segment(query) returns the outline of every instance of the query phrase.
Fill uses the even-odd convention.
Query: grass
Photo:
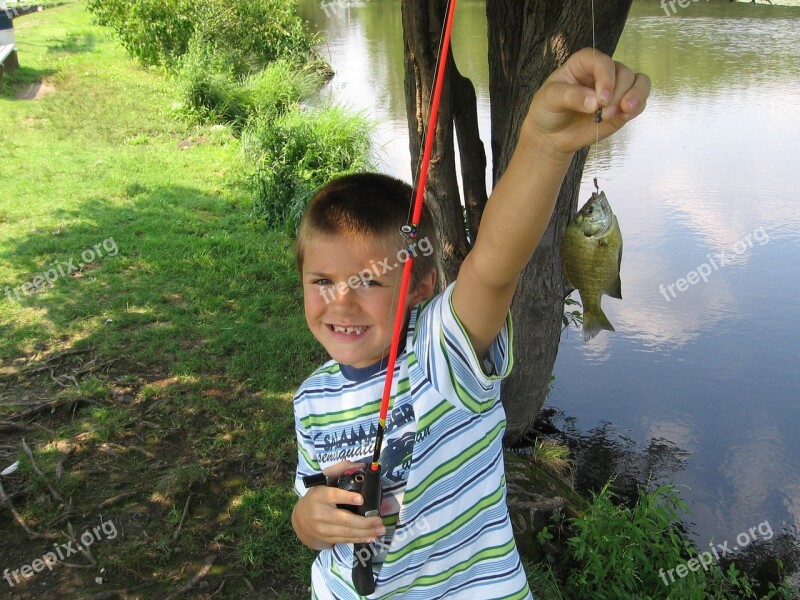
[[[68,597],[146,585],[144,597],[166,597],[199,570],[210,553],[218,555],[204,581],[222,590],[221,597],[241,598],[251,588],[280,590],[279,597],[304,597],[311,557],[288,528],[295,447],[290,394],[324,357],[305,326],[289,237],[257,226],[246,190],[239,141],[226,125],[192,126],[177,117],[177,89],[161,73],[137,67],[104,29],[92,25],[81,4],[74,2],[17,19],[15,25],[21,68],[5,78],[1,93],[3,168],[0,225],[0,469],[19,459],[23,467],[2,482],[24,519],[35,531],[53,533],[66,543],[66,514],[78,535],[101,515],[118,525],[119,537],[92,546],[99,566],[89,569],[57,568],[13,589],[21,598]],[[0,523],[0,563],[13,569],[43,554],[51,543],[29,539],[5,517]],[[71,501],[71,507],[58,505],[19,448],[24,435],[47,479]],[[15,99],[19,91],[45,80],[55,91],[33,102]],[[35,278],[63,264],[51,286]],[[94,247],[91,262],[82,255]]]

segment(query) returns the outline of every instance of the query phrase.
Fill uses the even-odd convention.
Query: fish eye
[[[590,206],[588,207],[587,208],[587,214],[591,215],[593,212],[593,208],[594,207]]]

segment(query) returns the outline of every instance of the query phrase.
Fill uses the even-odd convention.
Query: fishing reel
[[[380,516],[379,509],[381,499],[380,466],[372,464],[368,469],[360,468],[350,469],[337,478],[336,482],[330,485],[347,491],[359,493],[364,500],[362,505],[337,504],[337,507],[365,517]],[[353,584],[360,595],[366,596],[375,592],[375,582],[372,567],[373,551],[369,544],[355,543],[354,548],[352,574]],[[316,485],[327,484],[327,479],[323,474],[303,478],[306,488]]]

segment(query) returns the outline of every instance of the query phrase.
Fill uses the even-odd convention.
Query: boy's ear
[[[410,294],[411,298],[411,306],[415,305],[422,301],[432,297],[435,293],[436,287],[437,274],[435,269],[433,269],[423,278]]]

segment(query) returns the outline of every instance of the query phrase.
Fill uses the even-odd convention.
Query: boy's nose
[[[356,299],[355,291],[345,282],[339,282],[335,287],[333,291],[333,300],[335,305],[343,306],[352,305]]]

